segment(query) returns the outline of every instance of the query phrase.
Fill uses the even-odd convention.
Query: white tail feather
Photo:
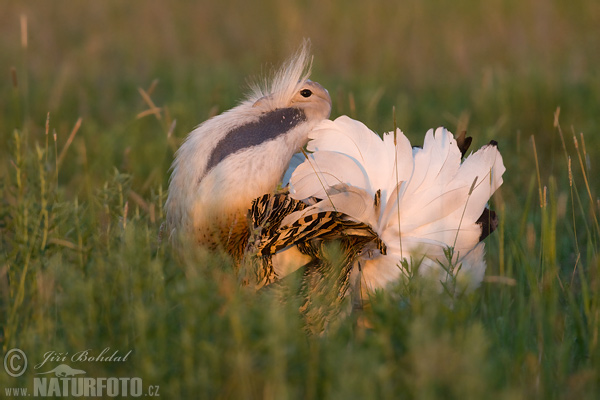
[[[475,287],[481,281],[485,267],[483,245],[478,245],[482,229],[477,223],[490,197],[502,183],[502,175],[505,170],[500,153],[494,145],[488,145],[471,155],[461,164],[461,152],[452,134],[443,128],[427,131],[422,149],[412,149],[407,138],[398,129],[395,144],[392,132],[385,134],[382,139],[360,122],[343,116],[333,121],[324,121],[311,132],[308,150],[314,152],[293,173],[290,184],[292,197],[301,200],[313,197],[323,200],[302,211],[302,217],[317,212],[335,209],[359,221],[371,225],[388,247],[388,255],[360,261],[364,286],[373,290],[400,276],[399,264],[402,260],[421,259],[427,270],[440,269],[438,262],[444,260],[444,248],[455,247],[453,263],[464,262],[467,270],[473,270],[474,281],[471,286]],[[377,190],[381,190],[381,206],[376,208],[373,199]]]

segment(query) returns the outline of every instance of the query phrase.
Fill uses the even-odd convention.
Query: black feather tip
[[[479,241],[482,241],[488,236],[497,228],[498,224],[498,218],[495,212],[485,208],[483,212],[476,222],[476,223],[480,225],[482,229],[479,239]]]
[[[455,137],[455,138],[457,142],[457,146],[461,152],[461,156],[464,157],[470,146],[472,142],[472,137],[470,137],[466,136],[466,131],[462,131],[459,135]]]

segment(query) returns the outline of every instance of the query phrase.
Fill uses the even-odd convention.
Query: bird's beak
[[[330,107],[332,104],[331,98],[328,91],[328,90],[321,85],[317,82],[310,80],[310,79],[306,81],[311,83],[310,84],[319,88],[322,89],[323,93],[317,92],[315,92],[316,95],[324,100],[329,103]]]

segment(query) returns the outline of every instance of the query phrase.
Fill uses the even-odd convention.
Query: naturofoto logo
[[[111,362],[125,362],[131,353],[131,349],[124,357],[116,351],[110,355],[109,348],[106,348],[95,356],[90,349],[73,353],[70,357],[68,352],[57,353],[53,351],[45,353],[41,362],[35,365],[33,369],[42,370],[33,375],[33,393],[26,387],[13,388],[9,387],[4,388],[5,394],[10,397],[67,397],[127,397],[160,396],[159,386],[148,386],[145,391],[141,377],[98,377],[88,376],[86,370],[73,367],[76,363],[78,367],[84,362],[90,363]],[[7,374],[13,377],[18,377],[24,374],[27,369],[27,356],[21,349],[10,349],[4,357],[4,367]],[[52,364],[56,362],[62,362],[52,368]]]
[[[71,368],[71,367],[65,364],[61,364],[50,371],[38,373],[35,375],[49,374],[54,373],[56,377],[72,377],[76,375],[85,374],[85,371]]]

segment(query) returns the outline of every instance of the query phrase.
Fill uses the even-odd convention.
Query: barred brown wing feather
[[[299,219],[289,226],[280,227],[273,235],[259,245],[257,249],[260,256],[271,255],[290,246],[311,241],[315,239],[328,240],[350,237],[363,238],[365,243],[370,241],[374,241],[379,249],[385,254],[385,246],[371,227],[367,224],[349,219],[345,214],[338,212],[330,211],[326,211],[309,215]]]
[[[306,204],[298,200],[293,199],[285,193],[279,193],[275,194],[266,194],[254,200],[250,209],[250,218],[253,224],[253,228],[261,228],[270,231],[278,228],[284,218],[293,212],[303,210],[306,206]]]
[[[267,286],[273,282],[277,281],[277,275],[274,269],[271,257],[262,257],[257,260],[260,264],[260,267],[255,270],[256,276],[257,287],[262,287]]]
[[[253,235],[249,239],[246,250],[250,253],[256,252],[258,256],[257,262],[261,265],[256,271],[256,280],[259,287],[266,286],[278,279],[274,269],[271,257],[262,257],[261,249],[266,241],[273,236],[280,226],[281,222],[287,215],[305,208],[306,204],[290,197],[285,193],[278,193],[276,194],[266,194],[254,200],[248,213],[248,217],[251,224],[251,231]]]
[[[280,226],[284,218],[294,212],[304,209],[308,205],[290,198],[285,193],[264,195],[253,202],[249,215],[255,237],[250,241],[248,251],[255,254],[260,265],[256,271],[258,286],[263,287],[279,281],[274,269],[271,256],[291,246],[297,246],[302,253],[310,256],[313,262],[305,266],[303,284],[318,292],[326,286],[334,285],[336,289],[330,288],[332,294],[339,299],[343,298],[348,290],[350,273],[357,256],[368,249],[378,248],[382,254],[386,254],[386,246],[368,224],[351,219],[344,213],[333,211],[324,211],[304,216],[287,226]],[[340,245],[336,256],[332,256],[329,246],[335,246]]]

